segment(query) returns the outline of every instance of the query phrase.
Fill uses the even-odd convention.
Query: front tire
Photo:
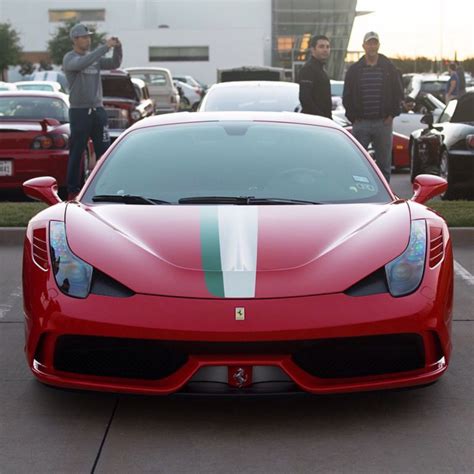
[[[416,158],[416,141],[412,140],[410,144],[409,152],[410,158],[410,177],[411,183],[413,183],[416,176],[422,173],[422,172],[421,168]]]
[[[447,190],[441,195],[441,199],[446,200],[451,200],[456,198],[455,194],[453,190],[453,187],[451,175],[449,155],[447,150],[443,150],[441,154],[439,166],[439,175],[447,181],[448,185]]]

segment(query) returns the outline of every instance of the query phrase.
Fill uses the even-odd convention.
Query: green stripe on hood
[[[202,264],[207,288],[210,293],[218,297],[225,297],[220,251],[218,216],[218,206],[202,206],[200,209],[201,219],[200,232],[201,242]]]

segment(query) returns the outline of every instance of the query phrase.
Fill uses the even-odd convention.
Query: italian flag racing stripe
[[[218,207],[214,206],[204,206],[200,208],[201,220],[201,227],[200,227],[202,262],[205,279],[207,288],[210,293],[218,297],[225,297],[220,252],[218,217]]]
[[[208,290],[213,296],[229,298],[251,298],[255,297],[257,258],[258,226],[258,208],[254,206],[202,206],[200,210],[201,216],[201,245],[203,269]]]

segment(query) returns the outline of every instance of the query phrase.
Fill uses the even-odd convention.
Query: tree
[[[467,58],[463,61],[462,62],[463,67],[465,71],[474,74],[474,57],[469,57],[471,58]]]
[[[5,70],[10,66],[19,64],[21,60],[22,48],[20,42],[20,37],[17,31],[13,29],[10,23],[0,23],[0,71],[1,79],[5,81]]]
[[[74,20],[66,22],[64,25],[58,27],[56,32],[48,42],[48,50],[53,64],[61,65],[65,54],[72,49],[72,42],[69,35],[71,28],[78,22]],[[97,33],[94,27],[89,26],[88,29],[94,33],[91,38],[92,42],[92,49],[93,49],[105,42],[106,33]]]

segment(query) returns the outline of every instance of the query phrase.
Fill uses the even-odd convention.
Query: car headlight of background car
[[[50,247],[52,266],[55,279],[57,284],[61,291],[70,296],[81,298],[86,298],[90,291],[93,271],[93,267],[74,255],[71,251],[67,243],[65,225],[63,222],[53,221],[50,224]]]
[[[141,119],[142,115],[141,114],[138,110],[133,110],[131,113],[131,118],[133,121],[137,121]]]
[[[417,289],[423,277],[427,246],[427,237],[426,224],[424,220],[412,221],[409,244],[404,253],[386,265],[385,269],[389,290],[392,296],[402,296],[411,293]]]

